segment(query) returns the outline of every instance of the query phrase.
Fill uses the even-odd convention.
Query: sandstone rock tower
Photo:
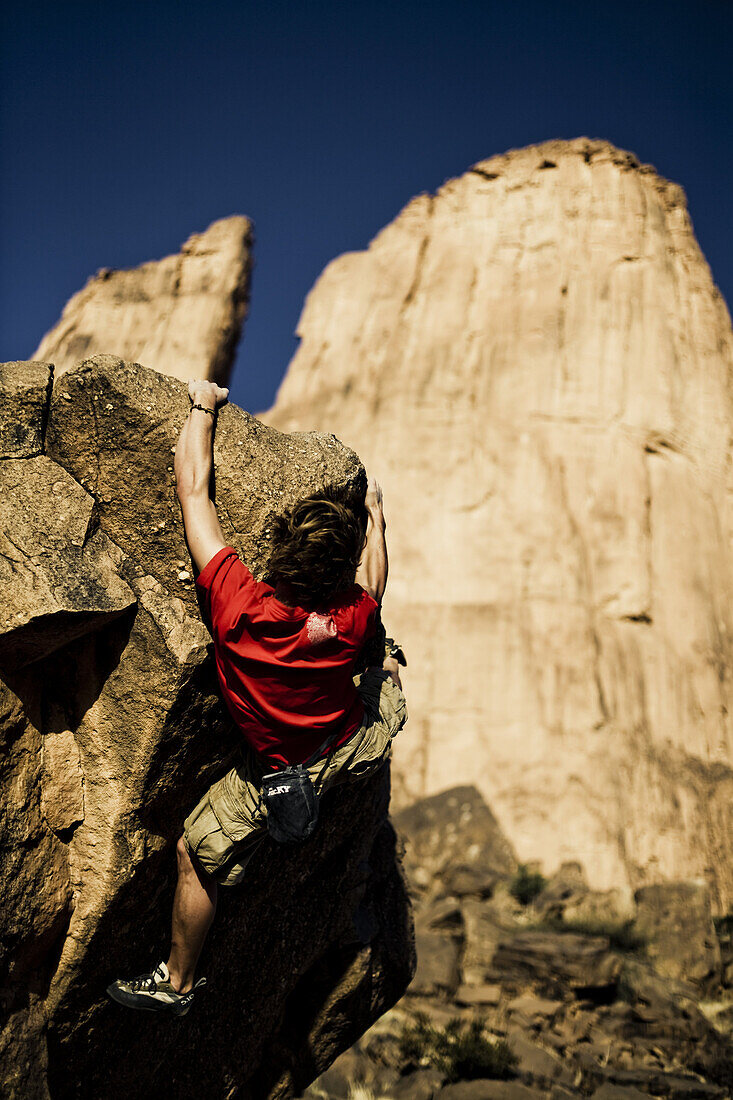
[[[233,216],[214,222],[205,232],[192,235],[183,245],[180,253],[127,270],[102,270],[88,281],[85,287],[69,300],[57,325],[43,338],[33,358],[54,363],[57,376],[82,359],[99,354],[110,354],[141,363],[182,380],[205,378],[226,386],[247,308],[251,268],[252,226],[247,217]]]
[[[593,885],[631,888],[663,878],[706,877],[718,906],[730,905],[733,889],[733,604],[730,441],[733,428],[733,340],[729,316],[693,234],[682,190],[607,142],[551,142],[482,161],[432,194],[420,194],[362,252],[348,253],[330,263],[307,298],[297,331],[302,341],[266,421],[282,429],[326,428],[355,449],[384,486],[392,564],[384,620],[407,648],[410,726],[394,757],[405,801],[459,783],[477,783],[522,860],[542,853],[550,868],[564,859],[581,859]]]

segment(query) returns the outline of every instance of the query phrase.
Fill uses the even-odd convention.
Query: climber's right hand
[[[192,402],[205,405],[207,407],[216,408],[228,402],[229,389],[225,387],[221,387],[212,381],[204,380],[193,380],[188,382],[188,391]]]

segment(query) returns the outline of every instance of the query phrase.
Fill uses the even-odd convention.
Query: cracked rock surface
[[[4,594],[0,610],[0,663],[17,667],[42,657],[89,630],[93,618],[98,628],[134,605],[135,597],[110,560],[108,536],[94,529],[97,517],[94,498],[64,470],[43,454],[21,461],[0,461],[0,581]]]
[[[477,784],[518,855],[550,867],[579,859],[596,889],[620,889],[630,906],[633,890],[650,882],[701,877],[709,881],[716,913],[725,912],[733,899],[733,591],[731,466],[733,339],[729,314],[695,238],[682,189],[605,141],[548,142],[482,161],[432,194],[417,195],[364,251],[346,253],[329,264],[307,297],[297,332],[302,340],[266,421],[282,429],[327,428],[354,448],[383,485],[392,561],[384,615],[408,654],[412,736],[395,747],[395,793],[402,805],[456,784]]]
[[[282,1098],[298,1093],[403,993],[415,968],[410,910],[388,814],[389,772],[325,796],[321,826],[307,844],[290,852],[265,841],[250,865],[246,887],[224,893],[200,966],[209,986],[181,1028],[108,1002],[103,991],[114,978],[147,972],[168,952],[176,841],[183,821],[209,785],[233,764],[240,740],[220,699],[209,634],[199,613],[172,472],[173,448],[189,407],[185,383],[110,356],[98,356],[54,378],[50,364],[0,365],[0,389],[4,394],[0,440],[14,439],[13,456],[0,459],[0,574],[5,594],[0,621],[0,705],[2,802],[0,806],[0,1093],[11,1100],[147,1096]],[[259,577],[268,557],[268,522],[277,512],[328,483],[350,498],[365,492],[365,473],[355,453],[327,434],[283,435],[232,405],[219,413],[215,448],[217,503],[225,536]],[[29,390],[45,400],[23,401]]]

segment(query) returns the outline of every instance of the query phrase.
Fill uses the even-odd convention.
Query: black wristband
[[[206,412],[211,414],[214,417],[216,417],[217,411],[216,409],[210,409],[200,404],[195,403],[191,402],[191,409],[199,409]]]

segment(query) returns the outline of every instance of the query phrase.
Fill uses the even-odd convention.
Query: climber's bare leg
[[[390,657],[385,657],[382,667],[387,671],[397,686],[402,690],[402,685],[399,673],[400,666],[396,658]]]
[[[180,994],[193,988],[195,970],[205,939],[214,917],[217,899],[217,883],[192,860],[181,836],[177,845],[178,867],[178,880],[174,899],[172,916],[171,951],[167,964],[173,986]]]

